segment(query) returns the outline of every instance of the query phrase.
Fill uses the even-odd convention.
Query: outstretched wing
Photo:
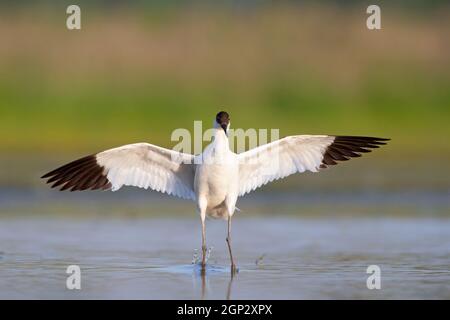
[[[136,143],[108,150],[73,161],[42,176],[48,179],[47,183],[53,183],[52,188],[62,186],[60,190],[70,189],[70,191],[103,189],[115,191],[124,186],[134,186],[146,189],[150,189],[187,199],[195,199],[193,188],[195,169],[193,163],[193,155],[181,153],[146,143]]]
[[[246,194],[274,180],[280,179],[295,173],[300,173],[306,171],[316,172],[321,168],[325,168],[329,165],[334,165],[341,161],[349,160],[352,157],[360,157],[362,153],[370,152],[372,148],[377,148],[385,143],[388,139],[369,137],[347,136],[309,135],[300,135],[298,136],[289,136],[284,138],[245,152],[238,155],[239,163],[239,196]]]

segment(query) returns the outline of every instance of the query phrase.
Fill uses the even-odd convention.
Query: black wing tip
[[[352,142],[350,141],[357,142],[369,142],[367,143],[373,142],[382,143],[392,140],[389,138],[372,137],[362,136],[334,136],[335,138],[334,142],[339,141],[347,141]]]
[[[40,177],[44,179],[51,177],[56,175],[57,174],[62,171],[81,164],[86,162],[95,160],[96,162],[96,156],[94,153],[93,155],[89,155],[78,159],[68,163],[53,170]]]
[[[339,138],[351,139],[370,140],[376,140],[385,141],[392,140],[389,138],[374,137],[368,136],[357,136],[339,135],[334,135],[334,137]]]
[[[320,168],[326,168],[330,165],[335,165],[339,163],[339,161],[346,161],[352,158],[356,157],[360,157],[363,155],[360,153],[369,153],[374,149],[378,148],[382,145],[387,145],[385,144],[392,139],[388,138],[371,137],[361,136],[333,136],[336,138],[334,140],[325,150]]]
[[[47,179],[46,183],[48,184],[52,183],[51,188],[55,188],[60,187],[59,191],[64,191],[68,190],[73,191],[96,190],[100,189],[103,190],[107,190],[111,188],[111,184],[104,172],[104,168],[97,163],[96,155],[94,154],[78,159],[49,172],[45,174],[40,178]]]

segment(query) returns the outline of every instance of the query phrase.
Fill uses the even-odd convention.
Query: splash
[[[198,253],[198,249],[194,249],[194,252],[193,257],[191,263],[191,264],[195,265],[196,264],[200,264],[202,260],[202,255]],[[206,264],[211,256],[211,252],[212,254],[213,247],[209,247],[211,248],[208,248],[205,256],[205,262]]]
[[[264,253],[255,260],[255,263],[257,266],[262,265],[263,259],[265,258],[266,254]]]
[[[198,250],[196,249],[194,249],[193,260],[192,258],[191,264],[195,264],[199,263],[200,258],[199,260]]]

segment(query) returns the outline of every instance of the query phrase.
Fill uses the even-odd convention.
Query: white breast
[[[224,134],[223,137],[218,137],[207,147],[202,155],[201,163],[197,165],[194,182],[194,190],[198,201],[206,201],[206,215],[213,217],[226,217],[226,209],[234,210],[235,203],[237,199],[239,178],[238,173],[238,164],[237,155],[229,150],[228,143]]]

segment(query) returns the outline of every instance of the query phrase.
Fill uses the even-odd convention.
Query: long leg
[[[198,209],[200,214],[202,230],[202,272],[204,273],[206,270],[206,235],[205,224],[206,214],[207,202],[205,198],[203,197],[199,197],[198,202]]]
[[[202,214],[201,220],[202,226],[202,270],[204,273],[206,266],[206,237],[205,222],[205,218]]]
[[[237,270],[234,261],[232,253],[231,244],[231,215],[229,215],[228,220],[228,229],[226,241],[227,241],[229,252],[231,263],[231,272],[233,275],[236,271]]]

